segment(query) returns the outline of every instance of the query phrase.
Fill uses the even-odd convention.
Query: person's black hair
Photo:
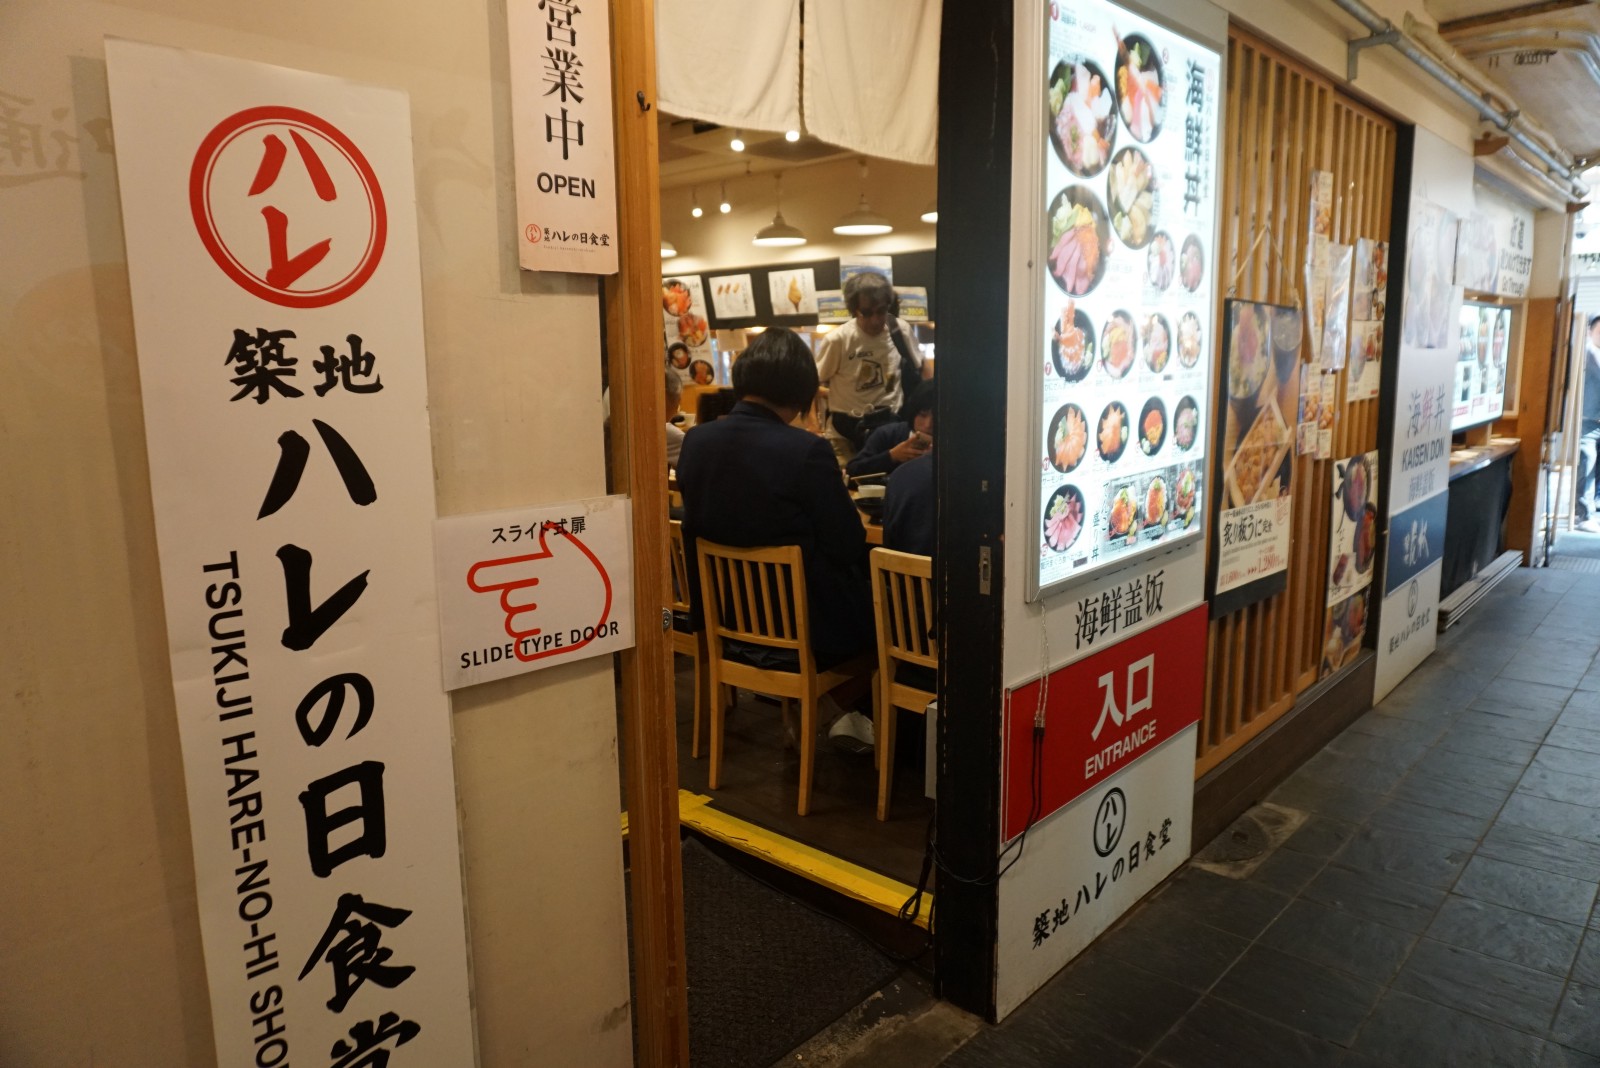
[[[852,317],[858,314],[863,298],[870,300],[874,305],[891,306],[896,298],[891,283],[881,275],[874,272],[864,272],[853,276],[844,283],[843,292],[847,310]]]
[[[936,387],[934,379],[925,379],[918,382],[914,390],[909,393],[908,398],[901,411],[902,420],[909,423],[921,412],[934,410],[936,406]]]
[[[1600,323],[1600,314],[1595,315],[1590,317],[1588,321],[1588,329],[1592,331],[1597,323]]]
[[[742,399],[748,396],[758,397],[778,407],[803,410],[809,407],[818,390],[819,380],[814,359],[806,343],[795,332],[783,327],[772,327],[761,333],[732,365],[732,383],[735,396]]]

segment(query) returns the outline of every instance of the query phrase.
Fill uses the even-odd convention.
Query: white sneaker
[[[854,753],[868,753],[876,746],[873,720],[859,712],[850,711],[837,718],[829,730],[828,737],[838,747]]]

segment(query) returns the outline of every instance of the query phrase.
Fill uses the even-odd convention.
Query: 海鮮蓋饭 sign
[[[329,76],[144,44],[108,39],[106,50],[157,540],[217,1062],[228,1065],[346,1064],[471,1065],[474,1060],[449,709],[440,685],[431,562],[434,506],[408,97]]]

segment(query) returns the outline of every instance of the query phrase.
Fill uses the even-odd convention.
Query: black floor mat
[[[691,1064],[696,1068],[766,1068],[892,980],[901,970],[858,934],[735,869],[693,838],[682,845],[687,950]]]

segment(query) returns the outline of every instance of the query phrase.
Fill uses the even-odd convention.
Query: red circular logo
[[[201,142],[191,166],[189,192],[192,217],[203,246],[227,276],[252,295],[285,307],[312,308],[335,304],[359,290],[373,274],[386,247],[387,209],[375,172],[360,150],[341,130],[313,113],[284,106],[261,106],[241,111],[219,122]]]
[[[525,229],[525,235],[526,239],[529,243],[536,244],[542,240],[542,229],[537,223],[529,223]]]

